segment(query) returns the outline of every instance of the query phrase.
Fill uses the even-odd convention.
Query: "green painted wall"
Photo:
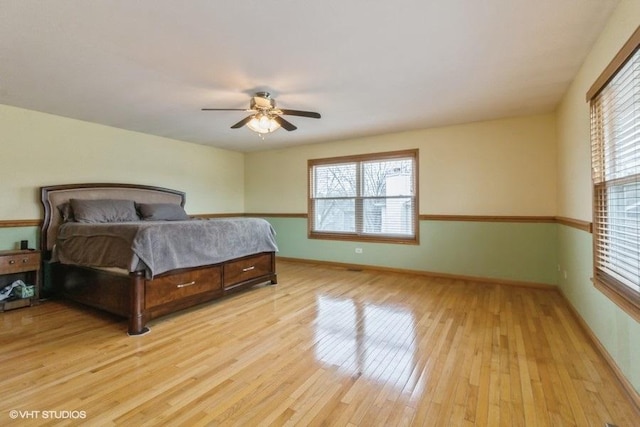
[[[276,230],[280,256],[295,258],[387,267],[468,276],[555,285],[557,281],[557,256],[556,243],[557,225],[550,223],[518,223],[450,221],[420,221],[420,245],[407,245],[319,240],[307,238],[307,220],[302,218],[267,218]],[[355,248],[363,248],[362,254],[356,254]]]
[[[555,285],[557,281],[556,267],[558,263],[556,250],[557,224],[537,223],[471,222],[461,221],[420,221],[420,245],[407,245],[307,239],[307,220],[300,218],[267,218],[276,230],[280,256],[295,258],[375,266],[459,275]],[[39,227],[16,227],[12,228],[0,228],[0,250],[18,248],[20,240],[29,240],[30,247],[39,247]],[[567,263],[573,275],[585,270],[580,266]],[[357,254],[354,248],[363,248],[362,254]]]
[[[630,383],[640,392],[640,328],[640,324],[622,311],[608,298],[595,288],[591,280],[593,271],[592,254],[592,235],[587,232],[564,226],[558,226],[558,265],[560,266],[559,287],[609,353]]]
[[[9,227],[5,228],[0,228],[0,250],[10,250],[19,249],[21,240],[29,240],[29,248],[39,248],[39,227]]]

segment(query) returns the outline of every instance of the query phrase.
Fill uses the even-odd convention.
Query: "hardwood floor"
[[[292,425],[385,426],[407,425],[450,426],[603,426],[605,422],[638,427],[640,418],[560,296],[555,291],[437,279],[408,274],[352,271],[288,262],[278,262],[279,285],[264,286],[151,322],[151,334],[128,338],[125,321],[86,308],[55,301],[0,314],[1,375],[0,380],[0,425],[115,425],[138,426],[173,425]]]

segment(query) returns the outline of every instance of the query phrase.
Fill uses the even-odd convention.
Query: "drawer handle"
[[[243,268],[242,270],[243,272],[247,272],[255,269],[255,266],[249,266],[251,267]]]
[[[179,284],[178,283],[177,288],[182,288],[194,285],[196,284],[196,281],[191,281],[191,282]]]
[[[22,262],[24,263],[28,263],[29,259],[27,258],[23,258]]]
[[[13,265],[14,263],[15,265],[15,260],[11,259],[13,260],[9,260],[9,264]]]

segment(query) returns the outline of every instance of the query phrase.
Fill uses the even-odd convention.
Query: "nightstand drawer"
[[[31,271],[38,270],[40,269],[40,261],[41,257],[39,252],[25,252],[25,253],[6,255],[0,256],[0,274],[8,274]]]

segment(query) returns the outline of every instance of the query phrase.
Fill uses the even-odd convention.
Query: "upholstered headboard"
[[[72,199],[117,199],[132,200],[139,203],[174,203],[184,207],[186,196],[184,192],[159,187],[129,184],[71,184],[41,187],[41,199],[44,209],[44,218],[41,236],[41,249],[47,259],[56,239],[58,228],[63,221],[61,213],[58,207]]]

